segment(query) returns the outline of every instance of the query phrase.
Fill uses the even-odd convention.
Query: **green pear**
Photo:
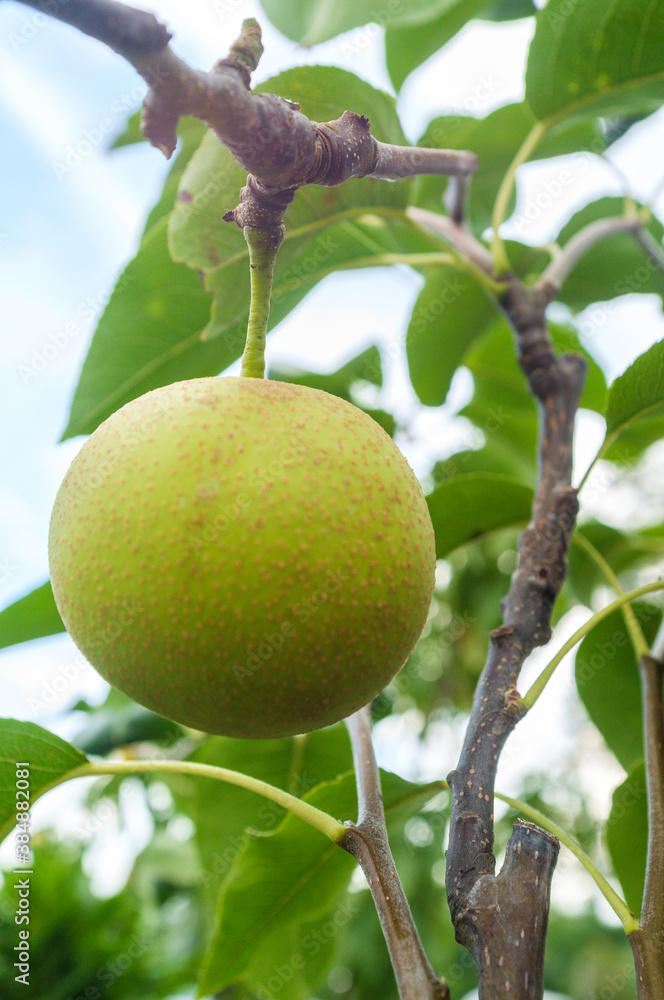
[[[318,390],[282,382],[242,378],[199,378],[162,387],[128,403],[96,429],[75,458],[57,494],[50,525],[49,554],[54,595],[64,623],[81,652],[110,684],[155,712],[199,730],[236,737],[275,738],[314,730],[345,718],[377,696],[401,668],[421,634],[430,607],[435,573],[434,535],[426,503],[415,476],[393,441],[373,419],[346,401]]]

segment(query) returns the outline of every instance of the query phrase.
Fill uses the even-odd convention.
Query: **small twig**
[[[407,217],[418,226],[445,240],[451,246],[474,265],[486,278],[490,279],[493,269],[493,260],[489,251],[472,233],[465,225],[445,216],[414,206],[409,206],[406,210]],[[506,286],[492,280],[493,290],[497,292],[504,291]]]
[[[649,829],[646,874],[640,929],[629,935],[635,960],[638,1000],[664,1000],[664,715],[662,686],[664,678],[664,663],[646,654],[639,661],[642,690],[644,741],[648,803],[648,825]]]
[[[403,147],[377,142],[377,157],[374,169],[369,176],[389,180],[395,180],[406,177],[424,174],[433,175],[467,177],[477,169],[478,161],[476,154],[468,151],[463,151],[416,147]]]
[[[453,222],[460,226],[464,223],[469,190],[469,178],[465,176],[460,175],[451,178],[446,189],[444,201],[450,217]]]
[[[546,268],[538,280],[537,287],[547,292],[553,298],[581,257],[597,243],[616,233],[627,232],[637,236],[642,224],[637,215],[622,215],[597,220],[584,227],[571,238]]]
[[[355,769],[358,799],[358,827],[386,836],[386,831],[380,775],[375,756],[371,734],[371,717],[369,707],[365,707],[346,720],[346,724],[351,741]]]
[[[357,860],[369,884],[389,951],[402,1000],[449,1000],[449,990],[445,982],[436,976],[426,956],[390,851],[385,820],[379,773],[371,740],[369,708],[364,708],[346,721],[352,744],[358,794],[359,811],[357,824],[348,824],[346,834],[339,843]]]
[[[664,250],[650,232],[644,226],[640,226],[634,233],[635,237],[640,244],[661,272],[664,273]]]

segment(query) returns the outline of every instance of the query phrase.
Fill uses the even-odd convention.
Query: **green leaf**
[[[50,582],[47,582],[0,612],[0,648],[66,631],[55,604]]]
[[[515,362],[513,336],[506,323],[501,320],[469,350],[463,362],[473,376],[475,391],[472,400],[460,411],[460,415],[469,418],[480,433],[483,447],[453,455],[437,468],[439,478],[477,471],[489,471],[507,473],[534,485],[536,476],[537,411],[523,376]],[[582,407],[604,413],[606,394],[606,381],[596,362],[581,349],[576,331],[572,326],[549,324],[556,350],[583,353],[587,363],[587,376],[581,400]],[[510,247],[510,255],[519,265],[523,264],[519,246]]]
[[[637,663],[622,613],[618,610],[599,622],[580,644],[577,652],[575,670],[577,689],[590,717],[601,733],[607,745],[627,772],[643,758],[641,687]],[[637,604],[632,607],[649,643],[654,639],[662,616],[651,605]]]
[[[664,341],[660,341],[637,359],[609,388],[606,417],[608,429],[599,455],[621,465],[633,465],[648,447],[664,437]]]
[[[664,438],[664,407],[655,408],[651,417],[644,417],[622,429],[616,439],[608,442],[602,453],[602,457],[624,468],[633,467],[651,445]]]
[[[276,93],[300,104],[302,113],[312,120],[323,122],[338,119],[347,108],[370,119],[372,133],[379,141],[400,144],[407,144],[396,110],[396,101],[391,95],[375,88],[351,72],[334,67],[310,65],[293,68],[267,80],[255,88],[258,93]],[[351,181],[341,186],[341,189],[354,189],[357,185],[369,189],[395,186],[363,179]],[[328,196],[337,189],[325,189]],[[314,187],[307,190],[318,190]]]
[[[273,836],[253,839],[239,855],[222,893],[215,931],[203,965],[198,995],[217,992],[232,983],[247,977],[262,951],[273,952],[276,937],[283,940],[284,932],[306,920],[310,921],[323,914],[337,899],[347,884],[355,864],[352,858],[305,824],[291,822],[292,817],[287,817]],[[318,786],[306,799],[327,812],[330,807],[351,818],[356,812],[355,786],[353,777],[349,775],[330,784]]]
[[[644,550],[659,555],[664,549],[664,522],[642,529],[637,537],[637,544],[642,543]]]
[[[392,436],[396,430],[396,421],[392,415],[386,411],[369,407],[357,400],[357,386],[362,383],[380,387],[382,383],[382,368],[380,352],[376,346],[371,346],[352,359],[335,372],[328,374],[318,373],[283,367],[271,367],[267,375],[270,379],[299,384],[324,391],[352,402],[373,418]]]
[[[90,720],[83,730],[76,735],[75,740],[76,746],[84,753],[105,756],[115,749],[132,743],[148,741],[174,743],[184,732],[178,724],[162,717],[137,704],[131,702],[119,708],[115,707],[102,708],[92,713]]]
[[[585,2],[570,5],[569,0],[550,0],[538,14],[535,34],[530,47],[526,76],[526,99],[539,120],[576,116],[622,115],[657,110],[664,98],[664,49],[660,43],[664,33],[664,6],[657,0],[621,0],[615,3]]]
[[[125,268],[98,323],[77,388],[64,438],[90,432],[106,417],[124,403],[150,389],[183,378],[204,374],[215,374],[229,363],[225,357],[211,369],[194,367],[192,376],[190,364],[200,350],[189,351],[185,346],[183,358],[177,356],[183,345],[174,346],[178,330],[173,327],[171,316],[185,329],[198,321],[202,329],[208,319],[211,302],[195,274],[188,274],[185,268],[176,269],[168,253],[165,233],[166,219],[173,207],[181,175],[207,130],[201,120],[185,117],[178,122],[179,146],[161,194],[148,216],[138,254]],[[114,146],[141,141],[138,115],[129,120],[127,130]],[[169,300],[176,295],[180,300],[181,309],[171,310]],[[228,352],[239,356],[242,341]],[[190,344],[194,345],[199,333],[197,329]],[[152,232],[160,220],[164,220],[161,227]],[[137,361],[143,370],[136,371]]]
[[[338,913],[337,926],[346,926],[353,911],[339,902],[356,863],[348,854],[290,814],[272,834],[252,839],[238,855],[223,889],[214,933],[204,962],[198,989],[199,996],[215,993],[234,982],[246,982],[255,992],[260,985],[278,1000],[299,995],[292,992],[295,973],[305,973],[310,951],[298,933],[302,925],[324,920],[331,911]],[[341,818],[355,818],[357,811],[355,776],[351,772],[333,781],[320,784],[303,797],[312,804]],[[388,773],[382,773],[384,803],[388,813],[407,804],[414,806],[431,798],[440,790],[439,786],[416,786]],[[271,975],[269,985],[261,981],[267,973]]]
[[[196,842],[200,858],[207,903],[215,908],[220,887],[238,857],[255,837],[274,828],[284,817],[285,811],[274,803],[260,799],[233,785],[193,780],[182,780],[178,777],[169,777],[168,782],[182,810],[192,817],[196,825]],[[352,767],[352,756],[347,732],[344,725],[340,724],[302,736],[268,741],[210,737],[193,753],[190,759],[202,763],[238,770],[302,797],[320,782],[332,780]]]
[[[276,367],[270,368],[268,377],[272,379],[304,385],[322,390],[350,401],[352,385],[360,381],[367,381],[379,387],[382,383],[382,370],[380,353],[378,347],[372,346],[354,358],[335,372],[328,374],[308,372],[302,370]]]
[[[635,766],[627,778],[614,792],[611,809],[606,829],[606,838],[615,873],[620,881],[628,906],[637,917],[641,911],[645,879],[648,839],[647,793],[644,762]]]
[[[361,25],[377,24],[383,27],[387,25],[428,21],[449,5],[450,0],[418,0],[418,4],[405,4],[398,0],[388,0],[382,7],[373,0],[309,0],[305,4],[298,0],[263,0],[262,6],[272,23],[287,37],[305,46],[310,46],[327,40]],[[342,52],[361,51],[375,32],[371,31],[366,33],[357,32],[355,37],[342,44]]]
[[[606,578],[599,566],[582,545],[577,543],[577,539],[581,536],[589,541],[617,574],[624,568],[630,566],[638,559],[648,555],[652,558],[652,546],[644,547],[639,546],[638,539],[627,535],[615,528],[593,521],[588,521],[575,531],[569,553],[569,565],[568,580],[577,598],[589,608],[593,608],[592,597],[598,586],[607,584]]]
[[[411,381],[420,401],[426,405],[437,406],[445,401],[452,378],[472,342],[482,335],[498,316],[495,302],[471,274],[449,266],[427,268],[425,284],[416,301],[407,331],[406,348]]]
[[[442,116],[431,121],[418,144],[427,147],[461,149],[470,149],[479,157],[479,165],[472,178],[472,192],[469,201],[469,224],[479,237],[491,223],[494,202],[505,173],[536,121],[528,105],[524,102],[503,106],[481,119],[462,115]],[[535,150],[532,159],[541,159],[587,149],[598,151],[603,148],[599,123],[593,122],[565,123],[551,130]],[[438,177],[422,177],[417,179],[414,189],[414,203],[434,211],[440,211],[441,199],[448,183],[447,179]],[[510,213],[516,200],[513,194]]]
[[[160,196],[147,218],[144,232],[145,236],[160,219],[171,212],[175,203],[181,177],[189,161],[202,141],[208,130],[202,121],[189,117],[184,117],[179,119],[177,128],[179,139],[177,151]]]
[[[653,260],[631,234],[622,232],[607,236],[593,246],[578,261],[561,288],[558,299],[577,311],[597,302],[610,300],[629,293],[656,294],[664,299],[664,276]],[[600,219],[624,214],[623,199],[606,197],[590,203],[572,217],[559,233],[557,243],[562,247],[582,228]],[[660,246],[664,235],[664,226],[652,216],[646,227]],[[602,326],[598,325],[594,335],[601,336]]]
[[[526,522],[530,519],[533,496],[532,488],[513,477],[497,474],[478,474],[461,475],[446,480],[432,493],[426,497],[436,536],[436,557],[442,558],[455,549],[494,530]]]
[[[364,178],[331,188],[308,185],[301,189],[286,214],[286,236],[276,262],[269,327],[274,327],[326,273],[361,259],[364,264],[385,252],[382,236],[388,233],[386,222],[374,215],[371,222],[363,227],[354,222],[371,212],[402,217],[407,200],[408,182],[389,184]],[[222,215],[237,204],[245,175],[226,150],[212,134],[207,135],[182,175],[179,196],[170,222],[170,245],[174,257],[204,272],[206,285],[216,298],[205,337],[228,336],[230,327],[247,319],[249,303],[248,256],[243,234],[235,225],[223,222]],[[395,100],[341,69],[314,66],[296,68],[266,82],[258,90],[284,94],[301,105],[302,110],[311,120],[334,120],[348,107],[369,117],[374,135],[387,143],[407,144],[396,115]]]
[[[639,356],[627,370],[613,382],[609,389],[607,404],[606,421],[607,426],[605,444],[614,440],[636,421],[656,415],[659,416],[664,400],[664,341],[660,341]]]
[[[485,11],[482,12],[482,19],[498,21],[506,21],[518,19],[537,14],[537,9],[532,0],[493,0]]]
[[[85,763],[88,758],[64,740],[32,722],[26,722],[13,719],[0,719],[0,840],[4,837],[16,822],[17,780],[27,780],[29,784],[29,794],[31,802],[47,787],[71,770]],[[17,767],[20,763],[22,770],[26,764],[30,775],[17,778]]]
[[[355,382],[362,381],[367,382],[381,388],[383,380],[381,357],[379,347],[371,346],[341,367],[335,374],[341,381],[345,381],[351,388]]]
[[[171,163],[171,167],[161,194],[157,202],[149,213],[144,229],[144,236],[162,216],[172,210],[177,193],[179,179],[188,161],[206,133],[208,128],[198,119],[185,116],[178,120],[177,129],[179,140],[177,152]],[[141,131],[142,110],[139,110],[128,119],[125,131],[116,138],[109,148],[113,150],[126,146],[147,141]]]
[[[125,146],[132,145],[147,141],[141,131],[141,122],[142,110],[138,110],[127,119],[124,131],[114,138],[109,147],[112,150],[120,148]]]
[[[150,886],[150,895],[130,889],[104,898],[91,891],[87,861],[81,865],[82,848],[73,835],[57,838],[52,830],[35,830],[34,849],[29,883],[30,923],[17,926],[13,919],[18,901],[15,875],[6,873],[0,899],[3,918],[0,928],[0,977],[3,1000],[21,1000],[21,996],[43,1000],[81,1000],[100,999],[140,998],[144,1000],[181,995],[190,987],[195,962],[190,961],[195,929],[180,919],[164,919],[167,911],[158,912],[154,881]],[[18,971],[14,965],[20,929],[29,930],[30,973],[28,986],[14,978]],[[190,895],[183,909],[195,912],[195,901]],[[72,810],[69,827],[73,834],[77,819]]]
[[[385,38],[387,68],[394,87],[398,91],[409,74],[447,43],[473,18],[479,15],[488,5],[487,0],[449,0],[442,7],[438,16],[424,23],[408,25],[387,23]]]
[[[126,402],[152,389],[178,380],[218,374],[241,354],[241,344],[218,341],[213,344],[203,344],[199,338],[209,316],[210,299],[195,272],[184,265],[173,262],[168,252],[166,237],[167,217],[162,217],[145,238],[136,256],[121,275],[97,327],[75,394],[64,438],[92,432],[98,424]]]

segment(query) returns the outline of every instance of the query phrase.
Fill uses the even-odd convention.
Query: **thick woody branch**
[[[357,824],[349,824],[347,832],[340,845],[356,858],[366,877],[374,900],[395,972],[401,1000],[449,1000],[449,989],[443,980],[437,978],[427,959],[391,855],[386,828],[379,774],[371,739],[369,710],[365,708],[348,719],[347,724],[352,744],[358,793],[359,812]]]
[[[637,985],[637,997],[641,1000],[664,1000],[664,714],[663,699],[664,663],[650,656],[642,656],[639,664],[642,690],[644,742],[648,799],[648,825],[649,829],[646,874],[640,928],[629,935],[635,961]]]
[[[506,866],[495,876],[493,803],[496,769],[505,741],[526,710],[515,688],[523,662],[534,648],[549,641],[552,608],[565,576],[568,550],[579,504],[571,484],[573,425],[585,371],[582,358],[555,355],[543,315],[549,297],[541,290],[528,290],[513,278],[500,303],[516,333],[519,361],[540,411],[539,477],[530,524],[520,537],[518,564],[502,607],[504,624],[491,634],[487,662],[477,687],[471,717],[458,766],[448,777],[452,793],[450,841],[447,857],[447,894],[457,937],[477,959],[482,1000],[507,995],[517,1000],[538,1000],[542,994],[542,967],[550,881],[557,854],[557,841],[547,833],[529,827],[529,834],[519,839],[519,865]],[[521,880],[525,873],[532,875],[529,924],[531,938],[518,921],[524,898]],[[508,992],[506,976],[494,969],[495,955],[501,955],[510,983]],[[500,989],[494,976],[503,976]],[[539,865],[543,857],[547,859],[541,871]]]
[[[46,5],[43,0],[20,0],[23,4],[76,27],[84,33],[101,41],[130,61],[138,56],[161,51],[172,37],[165,27],[159,23],[154,15],[111,0],[54,0]]]
[[[487,872],[478,876],[468,894],[467,905],[456,928],[463,930],[464,942],[473,956],[480,971],[480,996],[494,1000],[498,998],[537,998],[542,996],[544,955],[548,917],[550,885],[559,850],[559,841],[532,824],[518,819],[508,844],[504,864],[497,878]]]
[[[382,144],[371,135],[368,118],[347,110],[336,122],[315,123],[300,112],[298,105],[275,95],[251,93],[249,80],[262,52],[260,28],[255,20],[247,20],[228,57],[219,61],[210,72],[193,69],[175,55],[168,45],[170,34],[152,15],[109,0],[72,0],[54,5],[51,14],[104,42],[129,61],[150,86],[144,106],[142,127],[144,135],[169,158],[177,145],[177,120],[186,114],[203,120],[250,175],[238,208],[224,217],[242,227],[280,229],[283,215],[297,188],[307,184],[334,186],[356,176],[392,180],[418,174],[468,175],[478,166],[474,153]],[[38,0],[23,0],[30,6],[39,6]]]

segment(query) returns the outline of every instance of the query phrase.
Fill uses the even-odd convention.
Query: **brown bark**
[[[472,152],[396,146],[379,142],[371,135],[369,119],[348,110],[336,121],[324,123],[311,122],[292,101],[270,94],[252,94],[250,87],[251,75],[262,55],[261,32],[257,21],[248,19],[226,58],[220,60],[209,73],[191,68],[169,48],[170,33],[150,14],[111,0],[69,0],[48,10],[53,17],[73,25],[112,48],[130,62],[149,85],[142,116],[142,133],[169,158],[177,145],[177,122],[185,114],[202,119],[250,175],[239,206],[224,217],[242,227],[280,229],[285,211],[298,188],[307,184],[336,186],[355,176],[391,180],[420,174],[469,175],[477,168],[477,157]],[[28,6],[40,8],[40,0],[20,0]]]
[[[457,938],[473,955],[478,966],[480,999],[540,1000],[543,989],[543,962],[551,879],[558,852],[557,839],[530,824],[516,823],[503,869],[495,876],[494,837],[494,789],[498,760],[507,738],[526,710],[516,688],[520,669],[532,649],[549,641],[552,609],[566,573],[568,550],[579,504],[571,484],[574,416],[583,384],[584,364],[580,357],[555,355],[544,318],[547,297],[544,291],[527,289],[513,278],[500,304],[515,330],[519,361],[540,411],[539,475],[530,524],[520,537],[518,564],[502,607],[504,624],[492,633],[487,662],[479,682],[459,763],[448,779],[452,792],[452,811],[447,866],[448,899]]]

